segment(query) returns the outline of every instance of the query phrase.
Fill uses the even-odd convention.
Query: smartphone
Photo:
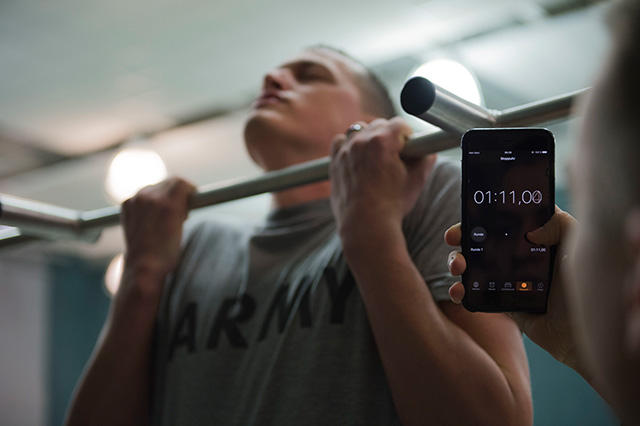
[[[467,310],[486,312],[545,312],[553,268],[555,248],[533,244],[527,240],[526,233],[544,225],[553,215],[555,208],[555,142],[553,134],[545,128],[501,128],[497,129],[472,129],[462,136],[462,252],[468,265],[462,277],[465,290],[463,304]]]

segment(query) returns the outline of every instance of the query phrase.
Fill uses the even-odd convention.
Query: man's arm
[[[332,152],[332,203],[346,259],[353,273],[364,302],[400,418],[404,425],[425,424],[524,425],[532,423],[532,408],[527,360],[520,333],[516,325],[504,315],[471,314],[448,302],[437,305],[410,256],[402,229],[402,220],[413,206],[433,164],[433,159],[402,161],[399,155],[410,130],[402,121],[392,120],[390,122],[374,121],[368,128],[349,137],[337,137]]]
[[[66,422],[67,426],[112,425],[144,425],[150,423],[152,338],[163,286],[167,275],[176,267],[179,257],[183,223],[187,216],[187,204],[194,187],[185,181],[174,178],[152,187],[143,188],[135,197],[123,203],[122,220],[127,246],[123,275],[120,286],[111,306],[110,311],[91,359],[78,386],[68,413]]]

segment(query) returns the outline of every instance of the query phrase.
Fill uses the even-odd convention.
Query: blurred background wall
[[[199,185],[260,173],[245,154],[241,136],[244,111],[259,91],[262,74],[304,47],[321,43],[340,47],[362,60],[382,77],[396,101],[404,81],[420,65],[440,58],[455,61],[471,72],[487,108],[502,109],[590,86],[606,51],[608,39],[604,18],[608,2],[564,0],[433,0],[296,2],[275,0],[90,2],[75,0],[53,2],[42,1],[0,1],[0,192],[79,209],[96,209],[116,203],[104,185],[115,155],[126,148],[146,149],[159,155],[168,173],[180,175]],[[119,228],[106,229],[97,244],[40,241],[0,249],[0,425],[60,425],[75,383],[98,337],[110,300],[103,281],[109,261],[124,248]],[[607,406],[579,376],[527,341],[532,377],[536,425],[617,425]],[[564,171],[580,117],[549,126],[557,138],[557,203],[570,211]],[[260,196],[198,211],[195,215],[239,215],[259,219],[269,207],[269,196]],[[408,116],[409,123],[421,132],[429,127]],[[458,158],[458,149],[441,154]],[[142,158],[133,161],[141,169]]]

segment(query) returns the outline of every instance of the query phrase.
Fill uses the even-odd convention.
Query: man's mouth
[[[258,97],[254,102],[254,107],[258,107],[266,105],[270,105],[278,103],[282,101],[282,99],[277,93],[271,92],[267,92]]]

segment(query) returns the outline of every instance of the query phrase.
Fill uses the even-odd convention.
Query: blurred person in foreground
[[[515,313],[511,315],[527,336],[561,362],[574,369],[594,387],[627,425],[640,425],[640,127],[640,0],[618,1],[611,10],[610,21],[614,36],[614,46],[592,92],[582,107],[584,114],[577,144],[569,165],[572,204],[578,221],[558,208],[550,221],[544,226],[527,234],[532,242],[548,246],[559,245],[546,313],[539,315]],[[458,251],[450,253],[448,264],[453,275],[461,275],[466,267],[465,259]],[[462,238],[459,223],[446,232],[445,239],[450,245],[458,246]],[[450,298],[459,304],[464,296],[464,288],[459,281],[450,288]]]
[[[178,178],[142,190],[123,205],[123,225],[127,244],[123,278],[95,350],[77,389],[68,414],[67,425],[126,424],[188,425],[193,424],[246,425],[531,425],[532,407],[527,359],[519,329],[506,315],[471,314],[449,300],[447,290],[455,280],[446,269],[447,248],[441,234],[459,219],[459,166],[430,157],[404,160],[400,154],[412,129],[395,115],[387,92],[364,66],[335,49],[320,47],[305,50],[265,75],[261,93],[252,106],[244,128],[245,144],[253,160],[267,172],[331,154],[330,181],[274,193],[272,209],[262,226],[211,220],[189,225],[183,239],[183,223],[194,186]]]

